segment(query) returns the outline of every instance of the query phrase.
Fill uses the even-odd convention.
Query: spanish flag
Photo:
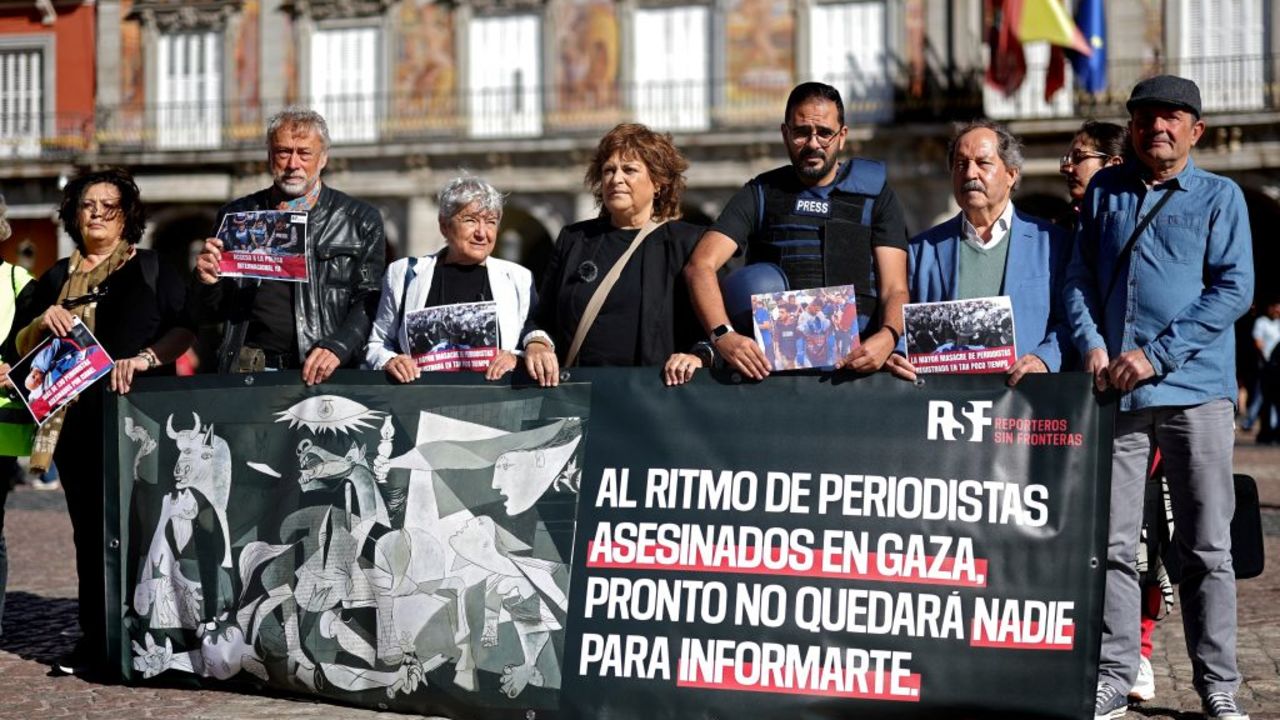
[[[1037,41],[1047,41],[1053,45],[1071,49],[1085,56],[1092,54],[1090,46],[1060,0],[1022,0],[1017,34],[1022,43]]]

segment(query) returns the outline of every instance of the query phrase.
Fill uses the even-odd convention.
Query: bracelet
[[[882,329],[886,329],[890,332],[894,342],[895,346],[897,345],[900,340],[901,336],[899,332],[894,328],[886,324],[882,326]]]
[[[159,366],[160,364],[158,357],[151,348],[145,348],[138,353],[136,357],[143,359],[146,364],[146,370],[150,370]]]

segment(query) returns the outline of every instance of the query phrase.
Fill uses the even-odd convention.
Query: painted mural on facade
[[[457,115],[456,100],[457,76],[453,11],[447,5],[423,0],[403,2],[398,10],[396,54],[393,93],[393,125],[408,131],[447,126]]]
[[[793,3],[788,0],[730,0],[726,4],[726,96],[729,112],[753,120],[757,114],[775,115],[794,82],[795,54],[795,25]]]
[[[553,22],[557,35],[558,69],[556,97],[560,123],[565,125],[599,123],[606,123],[617,117],[620,108],[619,85],[620,34],[617,13],[614,4],[605,0],[573,0],[557,5]]]

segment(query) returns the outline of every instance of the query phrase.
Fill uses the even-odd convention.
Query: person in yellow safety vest
[[[4,593],[7,583],[7,549],[3,538],[4,507],[12,482],[20,476],[21,470],[16,456],[29,454],[32,430],[31,418],[21,403],[0,395],[0,457],[0,634],[3,630]],[[26,269],[0,260],[0,336],[8,336],[14,315],[17,295],[32,278]],[[7,206],[0,195],[0,243],[8,240],[12,233],[7,217]]]

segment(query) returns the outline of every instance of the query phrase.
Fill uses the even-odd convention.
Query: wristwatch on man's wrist
[[[728,323],[719,325],[712,329],[710,336],[712,343],[717,343],[725,336],[735,332],[733,328]]]

